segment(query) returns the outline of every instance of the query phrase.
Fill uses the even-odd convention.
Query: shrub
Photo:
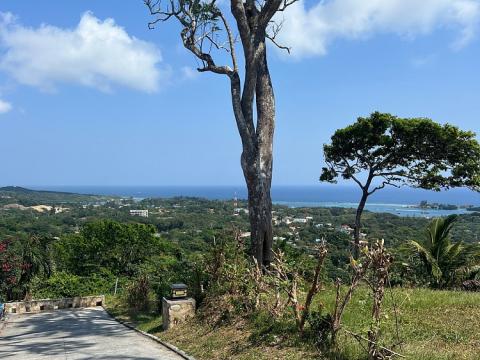
[[[147,275],[141,274],[134,280],[128,285],[126,293],[126,300],[129,307],[136,310],[148,310],[149,305],[150,282]]]
[[[480,280],[467,280],[463,282],[462,285],[463,290],[468,291],[480,291]]]
[[[114,284],[115,282],[114,276],[108,273],[94,274],[90,276],[78,276],[63,272],[57,272],[49,278],[45,280],[36,278],[32,285],[32,292],[33,298],[57,298],[95,295],[108,293]]]

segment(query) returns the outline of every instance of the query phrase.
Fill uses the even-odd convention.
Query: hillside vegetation
[[[461,359],[476,360],[480,359],[479,349],[480,343],[480,293],[469,293],[454,291],[440,291],[425,289],[394,289],[385,299],[385,320],[382,327],[385,342],[390,343],[402,342],[395,350],[411,359],[440,360],[454,360]],[[222,326],[206,325],[205,321],[195,320],[165,332],[161,331],[161,317],[153,313],[130,313],[126,308],[121,306],[119,299],[110,298],[106,306],[117,316],[123,319],[132,321],[143,330],[152,333],[201,360],[233,359],[238,360],[263,359],[320,359],[315,344],[302,341],[292,331],[292,323],[270,328],[268,322],[261,318],[255,319],[238,319]],[[366,288],[361,288],[352,300],[351,306],[345,314],[344,321],[345,328],[355,333],[361,333],[369,326],[371,301]],[[352,336],[344,332],[339,340],[340,350],[335,359],[365,359],[365,352]],[[328,307],[333,305],[334,297],[333,287],[321,292],[315,306],[322,302]],[[393,303],[395,303],[399,322],[397,339],[396,315]]]
[[[479,290],[480,286],[480,250],[476,240],[480,219],[477,213],[436,220],[417,218],[402,218],[388,214],[366,213],[364,219],[366,238],[359,258],[353,260],[350,255],[352,237],[351,225],[355,215],[353,210],[336,208],[294,208],[274,206],[274,260],[270,268],[259,268],[249,255],[248,215],[245,202],[215,201],[193,198],[149,199],[140,200],[113,198],[106,201],[92,200],[86,203],[69,203],[62,212],[41,212],[8,208],[0,209],[0,301],[107,294],[112,313],[137,322],[142,329],[155,333],[201,359],[244,359],[261,358],[296,359],[323,358],[352,360],[365,358],[370,352],[370,359],[388,359],[393,352],[419,359],[475,359],[478,339],[480,293],[463,292],[459,289]],[[170,283],[185,282],[198,305],[198,316],[190,324],[162,333],[160,300],[169,294]],[[131,209],[148,209],[148,217],[135,216]],[[71,196],[58,194],[60,203]],[[376,357],[380,353],[389,357]]]

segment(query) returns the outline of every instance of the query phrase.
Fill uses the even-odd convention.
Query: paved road
[[[11,315],[6,326],[0,334],[0,359],[13,360],[35,360],[39,359],[60,360],[84,360],[88,359],[119,360],[135,359],[142,360],[181,360],[182,358],[160,344],[125,327],[114,320],[101,308],[88,308],[90,309],[60,310],[53,312],[28,315]]]

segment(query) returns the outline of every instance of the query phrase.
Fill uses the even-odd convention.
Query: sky
[[[142,0],[71,0],[67,1],[27,0],[0,0],[0,185],[243,185],[240,161],[241,145],[232,114],[227,77],[196,72],[197,61],[181,46],[178,26],[175,22],[160,24],[152,31],[146,25],[151,19]],[[312,1],[298,1],[282,15],[283,27],[278,40],[291,48],[291,55],[270,45],[269,63],[276,95],[277,115],[274,149],[274,185],[317,185],[322,162],[322,146],[335,131],[374,111],[388,112],[403,117],[428,117],[442,123],[446,122],[480,133],[480,72],[477,67],[480,56],[480,0],[342,0]],[[228,12],[228,4],[223,0],[222,5]]]

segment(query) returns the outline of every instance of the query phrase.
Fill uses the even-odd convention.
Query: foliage
[[[0,297],[4,297],[8,300],[18,299],[22,299],[30,296],[30,287],[32,279],[37,276],[43,277],[47,277],[52,273],[51,264],[50,247],[51,239],[43,237],[32,236],[25,238],[14,237],[0,241]]]
[[[326,243],[323,240],[317,249],[318,253],[313,277],[309,285],[305,300],[302,304],[299,300],[298,285],[299,279],[299,275],[296,271],[292,271],[292,267],[288,266],[284,259],[283,253],[279,252],[276,254],[271,270],[267,272],[268,276],[273,277],[276,292],[277,304],[281,301],[279,291],[285,292],[292,307],[298,331],[303,334],[305,325],[310,313],[310,307],[314,298],[320,290],[321,286],[320,278],[323,270],[326,257],[328,252]],[[257,281],[265,281],[262,279],[258,279]]]
[[[115,277],[111,274],[104,272],[87,276],[80,276],[60,271],[55,273],[47,279],[43,279],[37,278],[33,280],[32,287],[32,296],[37,299],[50,298],[57,298],[83,296],[89,296],[108,293],[113,289],[115,282]]]
[[[426,189],[437,190],[455,187],[467,187],[480,192],[480,145],[477,141],[473,132],[461,130],[449,124],[441,125],[429,119],[423,118],[403,119],[392,115],[376,112],[365,118],[358,118],[357,122],[343,129],[338,129],[331,138],[331,144],[324,144],[324,154],[326,166],[322,168],[320,181],[336,182],[338,177],[348,180],[352,180],[362,189],[362,196],[358,206],[355,222],[355,256],[358,256],[360,238],[361,218],[365,204],[369,196],[387,186],[397,186],[406,185]]]
[[[141,274],[129,284],[126,291],[126,301],[128,305],[131,309],[140,310],[148,310],[149,306],[150,280],[146,274]]]
[[[0,245],[0,297],[8,300],[12,297],[13,287],[17,284],[18,261],[14,256],[10,248],[11,246],[11,240],[9,239],[7,240],[1,240]]]
[[[421,243],[412,240],[410,243],[420,258],[428,273],[434,279],[434,285],[440,287],[452,285],[455,279],[457,269],[468,264],[468,260],[465,256],[465,248],[462,242],[451,243],[450,233],[457,219],[457,215],[452,215],[446,218],[439,218],[432,220],[428,227],[425,240]]]
[[[358,174],[365,171],[368,173],[367,190],[371,184],[371,180],[378,177],[382,182],[371,190],[371,193],[388,185],[405,184],[426,189],[438,190],[444,188],[465,186],[476,190],[480,190],[480,147],[473,132],[463,131],[449,124],[441,125],[425,118],[402,119],[391,115],[376,112],[365,118],[359,118],[355,124],[336,131],[332,138],[332,143],[324,146],[324,153],[327,166],[322,169],[321,181],[334,181],[339,176],[345,179],[352,179],[359,184]]]
[[[140,265],[142,261],[154,252],[158,245],[158,241],[154,236],[155,230],[153,226],[141,224],[123,224],[109,220],[102,220],[89,223],[84,226],[79,234],[67,235],[55,244],[56,255],[60,260],[60,269],[79,275],[87,275],[97,271],[102,268],[106,268],[117,275],[131,276],[135,273],[136,267]]]
[[[6,187],[0,187],[0,205],[16,203],[25,206],[29,206],[41,204],[45,204],[50,205],[62,203],[63,204],[100,202],[113,197],[78,194],[65,192],[49,191],[33,190],[15,186],[8,186]]]
[[[248,320],[239,319],[219,326],[210,326],[202,319],[197,318],[167,331],[162,331],[160,314],[155,316],[150,312],[132,313],[125,307],[117,306],[118,301],[109,297],[106,302],[109,310],[122,319],[132,321],[141,328],[180,348],[200,360],[239,360],[262,359],[317,360],[321,359],[352,360],[366,359],[366,352],[362,344],[345,332],[340,332],[337,352],[329,358],[325,352],[320,353],[313,343],[313,338],[309,337],[299,338],[294,321],[283,319],[272,319],[269,313],[261,313]],[[408,359],[445,360],[459,359],[478,360],[478,350],[480,319],[480,293],[398,287],[387,291],[384,302],[381,330],[383,344],[398,343],[395,315],[395,304],[400,307],[400,333],[403,343],[398,351]],[[372,304],[371,291],[367,286],[361,285],[354,294],[343,318],[343,327],[354,333],[365,334],[371,326],[371,308]],[[334,306],[336,289],[328,283],[314,303],[315,314],[322,316],[330,312]],[[310,326],[306,328],[306,336],[310,331],[318,333],[309,321]],[[320,327],[325,323],[318,317]]]

